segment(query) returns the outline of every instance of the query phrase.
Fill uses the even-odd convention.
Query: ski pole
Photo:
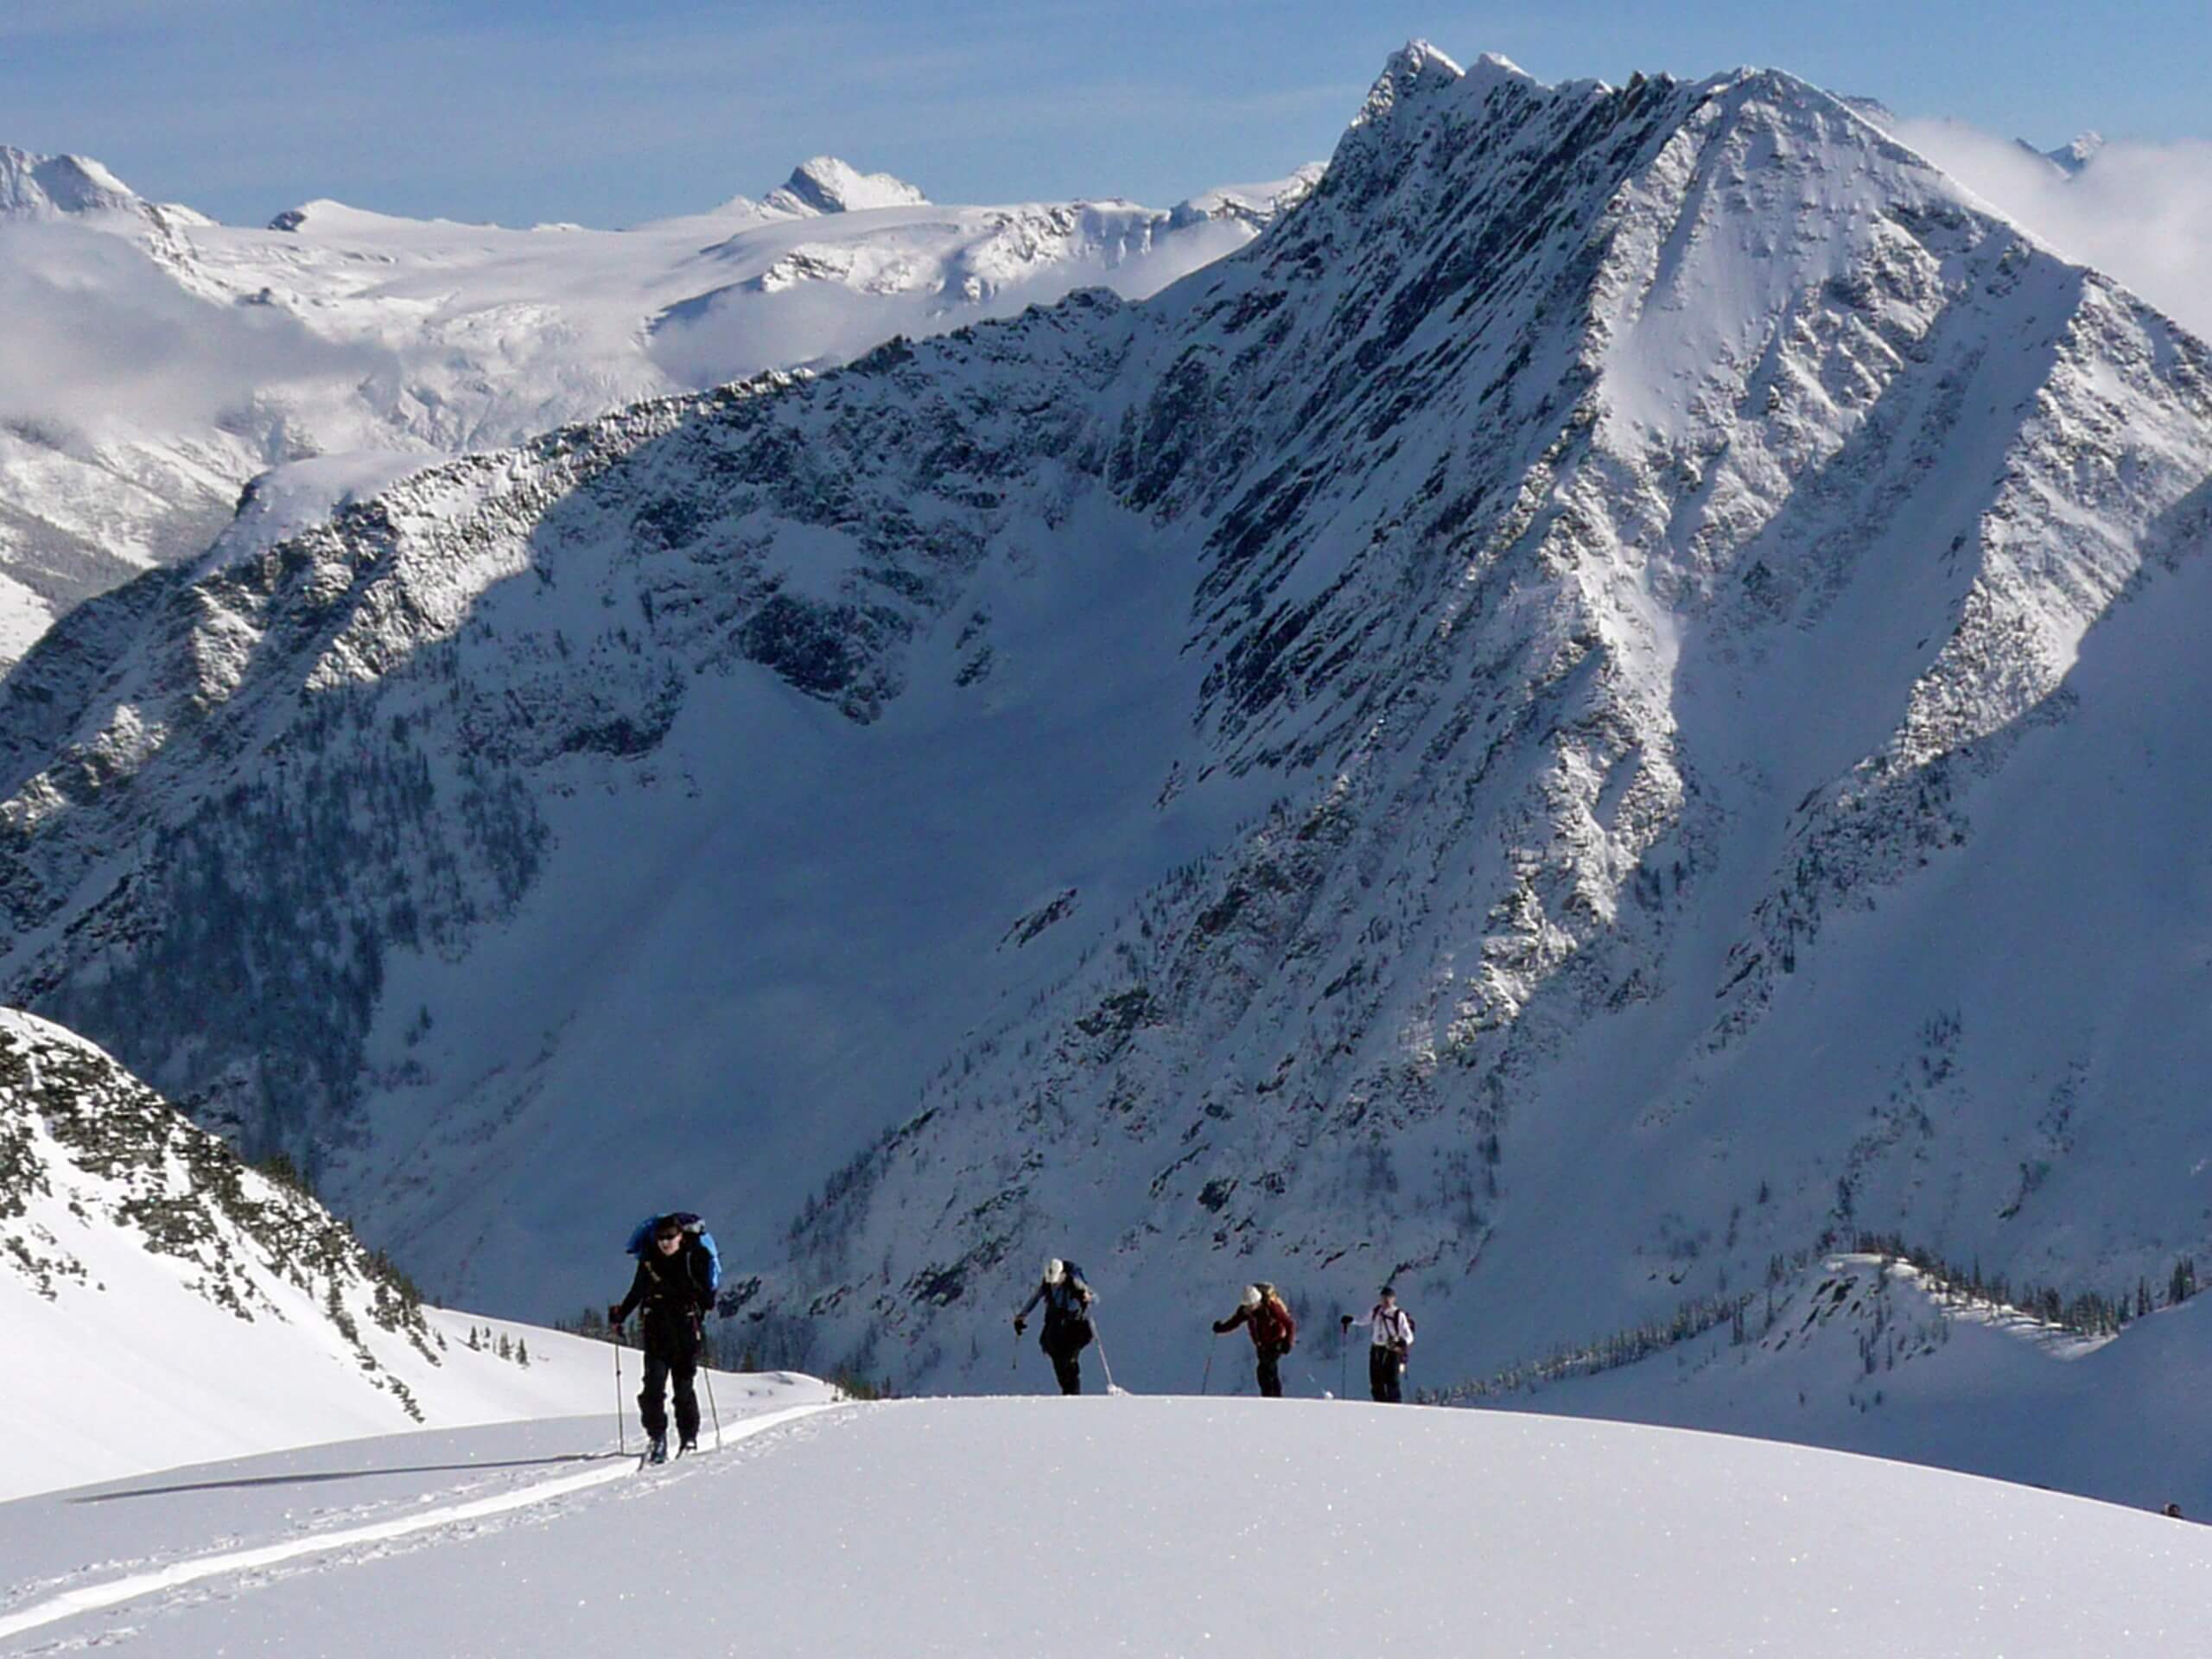
[[[1210,1377],[1211,1362],[1215,1350],[1215,1345],[1210,1342],[1202,1376],[1201,1392],[1202,1397],[1207,1394]]]
[[[720,1449],[722,1434],[712,1382],[712,1368],[708,1366],[705,1370],[708,1393],[715,1435],[715,1446],[716,1449]]]
[[[1339,1383],[1338,1396],[1339,1400],[1345,1398],[1347,1387],[1346,1376],[1347,1357],[1349,1345],[1340,1334],[1339,1375]]]
[[[1098,1347],[1100,1359],[1109,1394],[1115,1391],[1116,1387],[1103,1339],[1103,1334],[1095,1318],[1091,1320],[1095,1340]]]
[[[616,1326],[611,1339],[614,1357],[614,1373],[616,1387],[618,1434],[618,1450],[620,1454],[626,1455],[626,1419],[622,1403],[622,1383],[620,1357],[621,1347],[620,1327]]]

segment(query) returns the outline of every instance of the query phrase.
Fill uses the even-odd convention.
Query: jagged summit
[[[2050,149],[2042,149],[2025,139],[2015,138],[2014,143],[2018,148],[2070,177],[2079,175],[2107,146],[2107,141],[2101,133],[2090,129],[2079,134],[2067,143]]]
[[[41,156],[0,145],[0,218],[44,218],[94,213],[137,211],[142,205],[142,200],[100,162],[78,155]]]
[[[138,194],[99,162],[79,155],[43,156],[0,145],[0,220],[79,219],[96,223],[122,214],[143,222],[164,235],[182,227],[210,226],[214,222],[194,210],[178,204],[152,202]]]
[[[2078,135],[2068,143],[2048,152],[2050,158],[2069,173],[2077,173],[2088,165],[2106,147],[2107,142],[2101,133],[2092,129]]]
[[[1459,83],[1466,73],[1455,60],[1426,41],[1415,39],[1391,54],[1351,124],[1356,129],[1381,123],[1411,101]]]
[[[882,208],[927,205],[928,199],[920,189],[887,173],[863,174],[839,158],[824,156],[810,159],[795,168],[785,183],[768,194],[764,205],[780,211],[804,215],[823,215]]]

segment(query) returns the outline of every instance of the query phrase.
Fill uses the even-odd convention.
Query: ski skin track
[[[198,1557],[150,1572],[73,1589],[0,1619],[0,1639],[70,1618],[116,1606],[156,1592],[233,1573],[249,1571],[298,1558],[390,1539],[529,1507],[585,1489],[632,1478],[640,1470],[625,1459],[612,1465],[529,1486],[491,1497],[397,1519],[245,1550]],[[722,1429],[712,1450],[849,1403],[836,1402],[787,1407]]]

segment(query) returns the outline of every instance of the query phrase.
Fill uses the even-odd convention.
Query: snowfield
[[[757,200],[737,195],[709,211],[613,232],[567,225],[520,228],[394,217],[320,199],[286,211],[267,226],[221,226],[185,207],[146,201],[92,160],[0,150],[0,666],[18,659],[58,613],[149,567],[193,556],[224,524],[244,483],[270,469],[365,454],[372,468],[499,447],[638,400],[786,365],[828,365],[892,337],[936,334],[1096,284],[1140,297],[1241,246],[1313,188],[1318,165],[1272,182],[1216,189],[1164,210],[1115,199],[981,207],[932,204],[912,184],[817,156]]]
[[[604,1419],[392,1439],[0,1505],[0,1652],[27,1655],[101,1646],[165,1656],[606,1655],[609,1653],[1262,1656],[1387,1650],[1400,1655],[1863,1656],[2185,1654],[2212,1649],[2212,1535],[2190,1524],[1961,1476],[1724,1436],[1528,1416],[1307,1402],[1095,1397],[1075,1401],[983,1398],[802,1409],[734,1420],[721,1452],[645,1473],[607,1456]]]

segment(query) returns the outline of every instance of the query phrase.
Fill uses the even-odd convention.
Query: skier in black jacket
[[[1045,1303],[1045,1325],[1040,1336],[1040,1346],[1050,1358],[1063,1395],[1081,1394],[1079,1352],[1093,1340],[1095,1334],[1089,1311],[1095,1295],[1073,1264],[1055,1257],[1046,1262],[1040,1282],[1013,1320],[1017,1337],[1026,1330],[1027,1316],[1040,1300]]]
[[[701,1416],[693,1382],[703,1344],[702,1320],[715,1301],[708,1250],[674,1215],[667,1215],[655,1223],[652,1241],[640,1254],[632,1285],[623,1301],[608,1308],[609,1325],[619,1329],[632,1310],[642,1308],[643,1387],[638,1397],[652,1462],[665,1461],[667,1419],[664,1393],[672,1378],[680,1450],[695,1449]]]

